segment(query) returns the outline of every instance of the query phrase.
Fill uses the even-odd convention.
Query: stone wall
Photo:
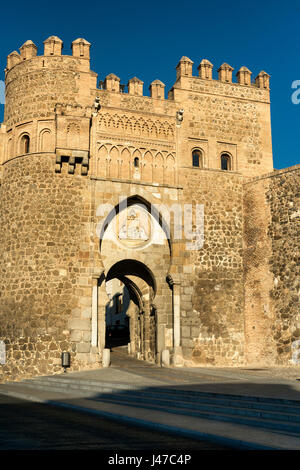
[[[104,87],[97,88],[97,76],[89,67],[89,43],[81,38],[72,42],[72,56],[61,56],[62,40],[51,36],[45,43],[45,56],[36,56],[37,47],[29,40],[18,52],[10,54],[6,71],[6,101],[4,122],[0,129],[1,186],[0,191],[0,335],[7,345],[7,364],[3,368],[6,377],[15,378],[60,371],[60,355],[63,350],[72,351],[72,369],[98,367],[105,341],[106,276],[121,276],[112,270],[121,262],[134,265],[138,271],[122,268],[129,289],[135,292],[132,329],[137,333],[130,346],[141,358],[159,361],[162,349],[170,349],[172,359],[178,354],[180,338],[186,364],[225,366],[249,364],[290,364],[293,343],[299,339],[299,167],[273,173],[270,117],[269,76],[262,71],[252,84],[249,71],[243,67],[238,74],[238,83],[232,83],[232,68],[226,64],[220,68],[219,80],[212,80],[212,65],[207,61],[201,61],[198,77],[192,75],[192,60],[183,57],[177,67],[177,79],[166,100],[163,85],[159,80],[151,84],[151,97],[143,96],[143,83],[136,78],[129,81],[128,93],[120,92],[120,79],[113,74],[105,78]],[[104,239],[100,243],[98,207],[107,204],[117,208],[121,198],[158,206],[160,230],[166,211],[189,204],[193,214],[192,231],[197,231],[196,204],[204,207],[204,243],[191,249],[189,235],[177,238],[174,233],[179,223],[171,214],[169,239],[146,246],[123,246]],[[221,156],[224,151],[230,158],[230,171],[221,171]],[[201,165],[193,167],[192,152],[199,149]],[[30,147],[24,146],[24,136],[30,139]],[[139,271],[137,262],[143,266],[145,276]],[[203,241],[199,232],[194,241]]]
[[[179,166],[192,166],[192,150],[196,148],[200,149],[202,153],[204,168],[221,169],[221,154],[224,152],[230,155],[231,161],[231,169],[239,172],[248,177],[265,174],[273,169],[271,136],[269,90],[229,83],[223,83],[213,80],[205,80],[195,77],[183,77],[174,84],[174,99],[184,111],[182,124],[177,128],[178,150],[178,156]]]
[[[7,72],[5,81],[6,87],[6,100],[4,120],[8,128],[26,121],[39,118],[44,118],[54,117],[54,110],[57,103],[72,104],[91,105],[91,99],[88,92],[91,87],[96,87],[96,75],[92,72],[86,69],[86,64],[82,65],[82,60],[78,58],[65,56],[61,56],[47,57],[41,56],[26,60],[16,65]]]
[[[56,175],[54,171],[55,157],[50,155],[31,155],[13,159],[4,165],[0,199],[1,215],[0,238],[1,261],[0,284],[0,335],[8,344],[7,364],[3,369],[7,376],[15,377],[18,370],[26,375],[44,372],[47,359],[47,372],[60,370],[60,355],[62,348],[73,352],[73,368],[77,367],[76,361],[80,362],[82,350],[90,352],[90,312],[85,304],[86,296],[91,296],[90,249],[89,245],[90,211],[88,184],[84,178],[64,174]],[[80,324],[80,337],[73,344],[72,331],[76,322]]]
[[[204,242],[202,248],[193,250],[183,249],[182,261],[178,263],[182,281],[181,295],[181,306],[182,344],[184,356],[195,363],[206,365],[233,365],[242,364],[244,360],[244,329],[243,308],[244,304],[242,262],[243,258],[242,247],[243,220],[242,193],[242,175],[218,171],[193,169],[181,172],[181,182],[184,187],[182,199],[185,204],[192,203],[195,209],[196,204],[204,204]],[[196,224],[192,228],[196,231]]]
[[[293,343],[300,339],[299,306],[299,233],[300,199],[299,189],[300,167],[296,166],[285,170],[276,171],[264,177],[245,183],[244,203],[245,211],[245,255],[244,259],[245,281],[245,295],[246,299],[245,310],[246,346],[248,362],[255,364],[269,364],[292,365]]]

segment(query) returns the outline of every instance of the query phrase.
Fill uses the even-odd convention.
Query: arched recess
[[[132,206],[136,204],[140,205],[146,209],[151,215],[162,230],[163,232],[169,247],[170,255],[172,255],[172,228],[170,225],[170,221],[164,215],[160,209],[160,202],[151,198],[149,193],[147,200],[139,194],[134,195],[130,196],[121,203],[115,205],[109,212],[98,228],[98,234],[100,241],[100,252],[101,250],[102,242],[105,236],[105,233],[115,217],[123,210]]]
[[[51,151],[52,144],[51,139],[51,133],[50,129],[43,129],[40,133],[39,141],[40,151],[44,152]]]
[[[143,121],[142,130],[142,135],[145,135],[143,136],[148,137],[149,135],[149,126],[147,122],[148,121]]]
[[[153,170],[153,157],[150,151],[147,151],[144,156],[143,161],[142,175],[142,179],[143,181],[152,182],[153,178],[153,174],[152,176]]]
[[[19,153],[20,155],[29,153],[31,151],[30,138],[29,134],[28,133],[24,133],[20,136],[19,143]]]
[[[162,184],[163,183],[164,173],[164,161],[163,157],[161,153],[159,153],[155,156],[154,160],[153,175],[153,182],[156,183]]]
[[[108,151],[105,145],[102,145],[99,149],[97,155],[97,164],[96,175],[100,177],[104,177],[104,179],[107,175],[107,163]]]
[[[122,150],[121,157],[121,170],[120,175],[121,179],[130,179],[131,174],[130,167],[131,156],[130,151],[126,148]]]
[[[166,164],[164,178],[164,182],[167,184],[174,185],[175,183],[175,159],[173,155],[169,154],[166,159]]]
[[[131,162],[132,170],[132,174],[133,178],[139,180],[141,177],[141,161],[142,157],[141,152],[137,149],[133,152],[132,159],[132,164]]]
[[[153,138],[154,136],[154,138],[158,136],[158,130],[156,124],[152,121],[151,120],[149,127],[149,136]]]
[[[143,296],[143,289],[144,285],[149,286],[153,293],[153,299],[157,288],[154,275],[150,269],[143,263],[137,260],[133,259],[125,259],[127,260],[122,260],[114,264],[109,270],[106,276],[106,282],[114,278],[120,279],[121,281],[127,277],[130,279],[130,276],[134,276],[139,278],[141,282],[136,282],[137,292],[139,292],[139,296]]]
[[[115,121],[114,117],[115,118],[114,116],[110,116],[108,120],[108,122],[107,127],[110,128],[114,128],[115,126]]]
[[[119,151],[117,147],[113,147],[110,152],[110,159],[111,157],[110,164],[110,170],[109,174],[111,178],[119,178]]]

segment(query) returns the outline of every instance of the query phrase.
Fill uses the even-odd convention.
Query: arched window
[[[139,168],[139,159],[140,158],[136,157],[134,159],[134,166],[135,168]]]
[[[192,153],[192,163],[193,167],[196,167],[203,168],[202,153],[200,150],[194,150]]]
[[[231,170],[231,158],[229,154],[225,153],[224,152],[221,156],[221,169],[224,170]]]
[[[20,146],[20,154],[25,154],[29,153],[30,149],[30,139],[29,135],[26,134],[21,137]]]

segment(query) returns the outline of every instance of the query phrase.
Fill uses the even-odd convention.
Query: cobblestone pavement
[[[142,451],[159,452],[171,450],[178,452],[206,450],[228,450],[228,448],[220,445],[175,436],[114,422],[103,418],[87,415],[79,412],[57,408],[48,405],[38,404],[0,395],[0,450],[101,450],[112,451],[112,455],[115,451]]]

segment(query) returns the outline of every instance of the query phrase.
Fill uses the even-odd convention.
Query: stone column
[[[106,317],[105,319],[107,304],[109,303],[109,299],[106,292],[105,281],[103,274],[98,284],[98,345],[99,351],[102,355],[103,350],[105,347],[106,325]]]
[[[169,275],[168,278],[168,282],[172,288],[173,298],[173,338],[174,356],[173,361],[175,366],[180,366],[183,362],[182,358],[181,337],[181,333],[180,310],[180,284],[181,284],[179,279],[173,276]]]
[[[97,346],[98,344],[98,276],[92,278],[92,307],[91,328],[91,345],[93,346]]]
[[[173,308],[174,328],[173,332],[174,336],[174,349],[179,347],[181,346],[181,342],[180,321],[180,283],[178,282],[174,282],[173,285]]]

